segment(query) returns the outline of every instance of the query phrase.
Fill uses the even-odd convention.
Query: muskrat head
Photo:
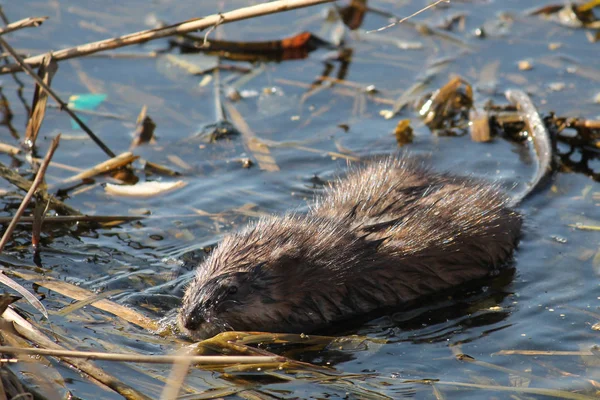
[[[246,321],[252,312],[258,312],[258,305],[266,298],[270,298],[261,275],[263,264],[237,264],[238,270],[219,273],[205,273],[214,268],[214,263],[218,263],[221,256],[216,253],[199,267],[199,271],[186,292],[179,316],[179,324],[195,339],[207,338],[225,330],[239,329],[249,329]]]
[[[179,314],[179,326],[194,339],[203,339],[227,330],[275,331],[281,332],[306,331],[329,321],[328,310],[314,304],[321,296],[333,296],[337,291],[336,287],[343,287],[343,274],[349,257],[343,247],[348,246],[347,229],[343,229],[336,222],[306,217],[286,216],[265,218],[238,233],[228,235],[198,268],[195,277],[187,288]]]

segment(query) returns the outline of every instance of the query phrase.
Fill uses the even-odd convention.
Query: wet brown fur
[[[250,330],[288,332],[308,332],[351,317],[365,314],[380,308],[400,306],[408,302],[488,275],[506,263],[517,243],[521,226],[521,216],[507,206],[509,198],[493,185],[472,179],[433,172],[415,160],[404,157],[386,159],[354,170],[327,189],[306,214],[292,214],[264,218],[237,233],[228,235],[198,269],[196,276],[187,289],[179,315],[180,326],[194,338],[201,339],[225,330]]]

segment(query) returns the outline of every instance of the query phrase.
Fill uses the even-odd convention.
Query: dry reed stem
[[[33,307],[43,314],[46,319],[48,319],[48,313],[43,304],[39,301],[37,297],[11,278],[5,275],[1,269],[0,272],[0,283],[16,291],[25,298],[26,301],[30,303]]]
[[[29,76],[33,78],[40,87],[59,104],[61,110],[65,111],[78,125],[81,129],[85,131],[92,140],[110,157],[114,157],[115,155],[91,130],[73,111],[69,109],[68,105],[47,85],[44,82],[23,60],[11,46],[0,36],[0,44],[17,62],[25,71]],[[42,60],[43,62],[43,58],[47,56],[43,55]]]
[[[75,286],[71,284],[48,277],[43,277],[38,275],[16,271],[11,271],[11,273],[21,278],[34,282],[38,285],[54,291],[62,295],[80,301],[97,295],[83,288]],[[102,299],[91,304],[94,307],[117,316],[128,322],[141,327],[147,330],[154,331],[158,330],[159,324],[134,310],[118,304],[106,299]]]
[[[53,140],[47,153],[37,173],[35,178],[17,211],[14,216],[13,219],[7,228],[4,234],[0,240],[0,254],[10,238],[20,218],[32,197],[43,180],[47,167],[59,143],[60,137],[59,133]]]
[[[20,29],[32,27],[37,27],[41,25],[45,21],[49,18],[45,16],[43,17],[31,17],[16,21],[7,25],[3,28],[0,28],[0,35],[15,31]]]
[[[25,145],[30,149],[34,149],[38,134],[45,116],[48,94],[39,84],[36,84],[33,97],[30,117],[26,128]],[[50,54],[46,54],[37,74],[47,86],[50,86],[52,79],[58,68],[58,64],[55,62]]]
[[[69,183],[81,180],[89,179],[95,176],[106,173],[124,166],[136,160],[140,156],[135,156],[130,152],[126,152],[121,154],[103,162],[91,168],[76,175],[66,179],[61,183]]]
[[[70,357],[66,357],[61,359],[77,368],[90,376],[94,379],[112,389],[124,397],[129,400],[150,400],[150,398],[125,384],[88,361]],[[2,314],[3,318],[14,323],[14,327],[17,332],[31,342],[48,350],[52,350],[65,351],[66,349],[57,344],[10,308]]]
[[[91,304],[95,302],[123,292],[123,290],[119,289],[115,289],[96,294],[87,298],[83,300],[76,301],[68,305],[53,313],[55,316],[59,316],[63,317]]]
[[[14,146],[2,143],[0,143],[0,152],[8,154],[12,156],[17,155],[22,152],[19,148]]]
[[[110,353],[83,351],[75,351],[63,349],[39,348],[25,348],[10,346],[0,346],[0,352],[5,353],[51,356],[59,357],[80,358],[91,360],[97,360],[140,363],[159,364],[169,364],[184,361],[196,364],[209,365],[252,364],[255,363],[278,363],[286,361],[284,357],[274,356],[204,356],[182,355],[150,355]]]
[[[203,30],[218,24],[223,24],[291,10],[331,2],[335,0],[278,0],[272,2],[259,4],[231,11],[193,19],[165,27],[152,29],[133,33],[119,37],[112,38],[52,52],[52,56],[57,60],[61,60],[84,56],[98,52],[141,43],[169,36]],[[22,65],[12,64],[0,67],[0,74],[18,71],[22,70]],[[38,66],[42,61],[43,55],[38,55],[23,60],[27,65]]]

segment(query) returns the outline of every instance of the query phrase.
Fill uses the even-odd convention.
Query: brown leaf
[[[32,111],[26,128],[25,145],[30,149],[34,147],[42,123],[44,119],[48,95],[37,83],[36,85],[31,109]],[[46,85],[50,86],[52,79],[58,68],[58,64],[52,57],[51,53],[44,56],[42,64],[38,70],[38,74],[42,79]]]

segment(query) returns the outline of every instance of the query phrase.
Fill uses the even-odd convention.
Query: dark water
[[[331,59],[331,52],[321,48],[302,60],[260,63],[223,61],[227,64],[261,71],[238,88],[258,93],[234,104],[257,137],[282,144],[269,149],[280,171],[270,172],[257,168],[243,169],[238,159],[252,157],[241,136],[209,144],[196,135],[215,120],[214,85],[171,64],[165,56],[149,57],[150,52],[169,48],[166,39],[110,52],[123,57],[95,56],[62,62],[51,86],[66,100],[71,94],[107,93],[107,100],[96,110],[119,117],[86,116],[87,123],[116,154],[128,150],[139,109],[145,104],[156,125],[157,143],[133,150],[139,157],[180,171],[185,188],[146,200],[107,195],[100,178],[89,190],[73,193],[65,202],[84,213],[102,215],[150,213],[148,220],[104,229],[45,225],[41,260],[46,274],[93,291],[120,290],[112,299],[156,319],[175,307],[194,262],[225,233],[263,214],[303,208],[321,183],[343,171],[347,161],[326,154],[348,150],[360,157],[398,152],[393,130],[399,118],[411,118],[416,139],[406,149],[429,158],[437,168],[488,177],[511,184],[527,181],[534,169],[523,146],[500,139],[485,144],[475,143],[468,137],[440,137],[432,135],[410,108],[388,121],[379,114],[393,106],[379,103],[359,89],[374,85],[380,98],[394,100],[430,71],[426,92],[436,89],[457,74],[473,84],[478,105],[489,99],[502,104],[505,89],[516,86],[535,94],[534,100],[542,112],[555,111],[558,115],[599,118],[600,106],[594,99],[600,92],[600,62],[598,44],[588,41],[585,29],[570,29],[524,13],[539,1],[499,1],[454,2],[417,16],[413,21],[434,24],[455,13],[466,13],[465,30],[455,29],[449,38],[420,35],[410,22],[375,35],[349,33],[346,40],[352,56],[348,65]],[[557,174],[551,185],[525,203],[526,232],[515,258],[516,274],[502,277],[467,297],[418,312],[381,318],[348,332],[388,341],[385,345],[374,340],[357,349],[334,349],[297,355],[305,361],[334,366],[340,373],[357,374],[342,384],[256,380],[254,388],[278,398],[496,398],[545,398],[540,394],[513,393],[440,384],[435,387],[405,381],[426,379],[503,387],[557,389],[593,396],[600,371],[592,357],[493,355],[503,349],[566,351],[588,350],[599,341],[592,327],[600,319],[598,283],[600,260],[600,233],[572,228],[572,224],[599,225],[600,185],[585,175],[566,172]],[[170,23],[248,5],[248,1],[211,2],[207,1],[25,1],[6,2],[3,10],[11,21],[35,15],[51,16],[42,27],[19,31],[6,37],[14,47],[26,53],[36,54],[153,27],[157,20]],[[169,353],[178,346],[171,340],[114,320],[107,314],[89,307],[67,317],[51,316],[52,328],[80,348],[113,351],[132,350],[145,354]],[[222,40],[274,40],[305,30],[332,39],[324,22],[327,5],[222,26],[215,34]],[[53,160],[83,169],[105,160],[106,156],[57,109],[49,109],[38,141],[42,155],[56,132],[65,135]],[[99,363],[128,384],[157,399],[170,367]],[[18,228],[14,241],[0,258],[4,269],[33,270],[29,228]],[[81,398],[121,398],[116,394],[99,388],[65,365],[52,362],[66,383],[59,384]],[[3,75],[1,84],[14,116],[12,124],[23,135],[27,114],[17,95],[18,85],[10,75]],[[198,391],[231,385],[219,374],[192,369],[186,384]],[[426,5],[425,1],[401,2],[381,0],[368,5],[403,17]],[[308,88],[330,65],[332,78],[345,67],[344,83],[328,84],[308,97]],[[15,189],[3,180],[3,215],[11,216],[21,200],[9,193]],[[42,288],[44,304],[51,312],[69,304],[71,300]],[[46,179],[55,191],[72,172],[51,166]],[[387,19],[376,13],[367,13],[361,31],[386,25]],[[145,173],[139,162],[135,170],[140,180],[175,180]],[[34,90],[29,78],[20,74],[28,104]],[[242,74],[222,71],[219,78],[226,83],[236,82]],[[401,50],[396,42],[421,42],[419,50]],[[483,363],[477,364],[456,360],[454,353],[465,353]],[[185,60],[210,63],[215,59],[201,55],[186,55]],[[4,125],[0,129],[2,142],[17,145]],[[517,62],[530,59],[532,71],[519,71]],[[24,301],[20,306],[33,319],[40,318]],[[483,40],[472,33],[483,25],[488,35]],[[2,154],[3,164],[19,166]],[[275,94],[264,94],[267,88],[276,88]]]

